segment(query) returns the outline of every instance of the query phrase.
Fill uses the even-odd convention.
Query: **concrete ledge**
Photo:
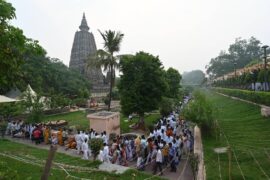
[[[204,163],[204,159],[203,150],[201,134],[200,128],[196,125],[194,128],[194,155],[199,157],[198,158],[199,162],[198,163],[198,171],[196,175],[196,179],[199,180],[205,180],[206,178],[206,173]]]
[[[263,106],[262,104],[261,109],[261,115],[264,117],[270,117],[270,107],[266,106]]]
[[[104,162],[99,166],[99,170],[100,170],[112,173],[121,174],[125,172],[127,170],[131,168],[123,166],[122,166],[114,164]]]

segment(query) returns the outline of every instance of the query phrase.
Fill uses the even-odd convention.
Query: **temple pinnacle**
[[[81,23],[80,27],[79,25],[80,30],[85,31],[89,31],[89,26],[88,28],[87,22],[85,17],[85,13],[83,13],[83,17]]]

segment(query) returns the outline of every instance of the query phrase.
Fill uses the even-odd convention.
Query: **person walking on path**
[[[163,163],[162,153],[158,145],[157,147],[157,152],[155,161],[156,161],[154,169],[154,173],[152,174],[156,174],[157,170],[158,168],[160,172],[160,175],[163,175],[162,168],[162,161]]]

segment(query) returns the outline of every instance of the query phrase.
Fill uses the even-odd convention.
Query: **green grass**
[[[215,108],[215,118],[220,126],[221,132],[224,132],[232,149],[232,179],[243,179],[236,161],[236,157],[244,175],[245,179],[268,179],[270,176],[270,156],[266,155],[270,153],[270,118],[263,118],[260,114],[260,107],[235,100],[212,93],[207,93],[207,97],[213,104]],[[213,149],[219,147],[224,147],[228,146],[225,136],[221,135],[219,138],[215,137],[203,137],[203,143],[207,178],[212,180],[220,179],[219,166],[220,164],[222,179],[229,179],[228,174],[228,163],[229,161],[227,153],[219,155],[220,162],[218,162],[218,154],[215,153]],[[266,177],[257,164],[252,155],[253,155],[260,165],[261,167],[268,177]]]
[[[51,121],[62,120],[66,120],[68,122],[68,126],[76,126],[76,128],[85,130],[89,129],[89,121],[86,116],[87,116],[86,112],[82,111],[75,111],[77,112],[72,112],[60,114],[47,116],[44,116],[42,121],[44,122]]]
[[[44,116],[42,121],[44,122],[60,120],[65,120],[68,122],[68,126],[74,126],[79,129],[88,130],[89,128],[89,121],[86,116],[88,115],[85,112],[81,111],[76,111],[78,112],[73,112],[61,114],[56,115]],[[120,117],[120,123],[121,133],[127,133],[131,131],[132,130],[128,127],[132,124],[136,122],[138,122],[139,117],[134,117],[132,121],[128,122],[124,121],[129,119],[128,118],[128,117],[121,114]],[[145,117],[145,123],[146,127],[153,126],[151,125],[155,124],[160,117],[160,114],[158,113],[154,114],[146,114]]]
[[[122,114],[121,113],[120,120],[121,133],[127,133],[131,131],[132,130],[128,127],[131,125],[137,122],[138,122],[139,118],[138,116],[133,117],[132,121],[124,121],[129,119],[127,118],[129,117],[127,117]],[[145,117],[145,124],[146,128],[150,128],[148,127],[152,126],[157,123],[157,120],[161,117],[159,113],[154,113],[156,114],[146,114]]]
[[[9,157],[5,157],[0,155],[0,180],[4,172],[9,171],[9,175],[6,179],[23,179],[21,180],[30,179],[40,179],[43,169],[44,164],[41,164],[41,167],[23,162],[22,161],[13,159]],[[25,145],[17,143],[11,142],[7,140],[0,139],[0,151],[1,153],[13,155],[17,157],[34,161],[39,160],[46,160],[48,152],[47,150],[38,149]],[[144,179],[152,176],[136,170],[129,170],[121,175],[117,175],[113,173],[101,172],[102,171],[83,172],[79,172],[69,171],[70,175],[76,176],[82,178],[108,180],[116,180],[121,179],[125,180],[136,179]],[[95,168],[99,163],[91,161],[83,160],[79,158],[70,156],[60,153],[56,153],[55,157],[54,162],[78,166]],[[74,179],[66,176],[68,175],[65,172],[59,168],[55,167],[57,169],[52,169],[50,175],[49,179]],[[10,176],[16,175],[16,178]],[[152,179],[160,179],[159,177]]]

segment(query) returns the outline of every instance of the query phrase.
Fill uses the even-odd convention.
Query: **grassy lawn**
[[[221,129],[226,136],[221,135],[220,138],[213,137],[209,138],[204,137],[203,140],[204,152],[206,168],[207,179],[214,179],[212,180],[220,179],[220,173],[222,179],[229,179],[228,174],[228,154],[226,153],[217,155],[212,149],[219,147],[225,147],[229,144],[232,150],[232,179],[243,179],[240,169],[242,170],[245,179],[269,179],[270,175],[270,118],[263,118],[260,114],[260,107],[234,100],[212,93],[208,93],[207,96],[211,101],[215,108],[215,116]],[[237,164],[236,159],[238,160],[239,166]],[[219,165],[221,170],[219,174]],[[228,144],[226,138],[226,137],[228,140]]]
[[[45,122],[49,121],[64,120],[68,121],[68,126],[77,126],[75,127],[79,129],[88,130],[89,128],[89,121],[86,117],[87,115],[85,112],[81,111],[76,111],[78,112],[73,112],[61,114],[56,115],[44,116],[43,121]],[[120,119],[120,123],[121,133],[126,133],[130,132],[130,130],[129,125],[130,125],[138,121],[139,118],[135,116],[131,122],[127,122],[124,120],[128,120],[128,117],[127,117],[122,114],[121,113]],[[147,128],[157,122],[157,119],[160,118],[160,114],[156,113],[158,114],[149,114],[145,116],[145,122]]]
[[[78,111],[74,112],[67,113],[55,115],[44,116],[43,120],[44,122],[51,121],[62,120],[66,120],[68,122],[68,126],[76,126],[76,128],[81,129],[85,129],[83,130],[89,129],[89,120],[86,118],[87,114],[83,111]]]
[[[16,160],[9,157],[5,157],[0,155],[0,180],[1,178],[2,172],[6,172],[8,169],[12,175],[17,174],[17,178],[12,178],[13,179],[40,179],[43,170],[44,162],[41,166],[34,165],[24,162],[20,160]],[[45,161],[47,157],[48,151],[31,147],[29,146],[17,143],[11,142],[7,140],[0,139],[0,153],[8,154],[25,159],[30,160],[34,162],[38,160],[42,160]],[[84,172],[68,171],[71,175],[82,178],[95,179],[99,179],[116,180],[121,179],[125,180],[136,179],[144,179],[151,176],[142,172],[139,172],[135,170],[130,170],[121,175],[117,175],[112,173],[102,172],[100,171]],[[56,153],[54,161],[59,163],[72,165],[84,167],[89,167],[94,168],[100,163],[79,159],[81,158],[73,157],[60,153]],[[66,176],[68,175],[65,172],[59,168],[55,167],[51,172],[49,179],[74,179]],[[11,179],[10,175],[9,177],[4,179]],[[152,178],[155,179],[161,179],[159,178]]]
[[[138,122],[139,118],[138,116],[133,117],[132,121],[127,121],[128,119],[128,117],[127,117],[122,114],[121,115],[120,119],[121,129],[121,133],[127,133],[131,131],[132,130],[128,127],[131,125],[137,122]],[[145,117],[145,125],[147,129],[150,126],[154,126],[152,125],[156,124],[157,120],[160,118],[160,114],[158,113],[154,114],[146,114]]]

